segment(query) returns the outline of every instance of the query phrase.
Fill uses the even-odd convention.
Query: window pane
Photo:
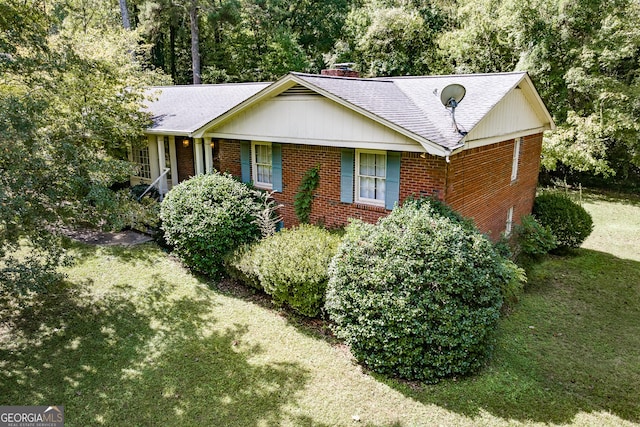
[[[360,174],[362,175],[371,176],[375,175],[375,154],[365,153],[360,153]]]
[[[385,200],[385,196],[386,184],[385,179],[381,179],[379,178],[375,180],[376,182],[376,192],[375,199],[378,200]]]
[[[139,165],[137,177],[138,176],[142,178],[151,179],[150,164],[149,155],[149,151],[148,146],[144,148],[139,150],[134,150],[133,155],[133,161]]]
[[[255,145],[256,159],[256,163],[261,164],[271,164],[271,146],[263,145]]]
[[[360,198],[375,199],[375,189],[376,185],[375,182],[375,178],[363,177],[360,180]]]
[[[261,183],[272,183],[272,170],[271,166],[261,165],[257,165],[257,181]]]
[[[386,157],[387,156],[383,155],[378,154],[380,155],[375,155],[375,176],[384,178],[385,176],[386,178]]]

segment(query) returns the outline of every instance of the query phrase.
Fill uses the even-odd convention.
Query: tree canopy
[[[7,0],[0,4],[0,129],[0,272],[0,283],[29,288],[43,287],[48,282],[46,276],[64,259],[58,232],[62,226],[82,224],[102,225],[111,210],[116,208],[117,200],[110,188],[115,183],[128,179],[132,166],[126,159],[127,148],[140,139],[148,118],[141,108],[144,88],[154,81],[152,73],[144,72],[141,63],[134,59],[138,50],[138,42],[133,34],[114,27],[102,27],[103,18],[92,21],[101,12],[82,2],[68,2],[68,8],[48,13],[39,2]],[[17,252],[23,238],[33,247],[32,256],[25,261]]]

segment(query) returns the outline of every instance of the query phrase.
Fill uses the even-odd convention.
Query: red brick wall
[[[182,137],[176,137],[175,142],[177,162],[178,180],[180,182],[186,180],[195,175],[193,145],[192,147],[193,141]],[[184,147],[183,140],[187,139],[189,142],[189,147]]]
[[[320,164],[320,182],[313,201],[310,219],[311,223],[321,223],[329,227],[341,226],[347,224],[349,218],[357,218],[369,222],[374,222],[390,212],[383,208],[353,203],[349,204],[340,202],[341,148],[303,145],[282,144],[282,158],[283,192],[273,194],[278,203],[283,205],[280,211],[286,227],[298,224],[294,208],[294,198],[303,176],[307,170]],[[444,159],[428,156],[423,159],[416,153],[403,153],[401,161],[400,196],[401,200],[412,195],[436,195],[443,198],[445,180]],[[229,172],[239,178],[241,174],[239,141],[222,140],[219,144],[220,150],[220,170]]]
[[[400,201],[404,200],[410,196],[435,196],[441,200],[444,198],[444,192],[446,175],[445,171],[446,163],[444,158],[427,155],[423,159],[419,153],[413,153],[403,152],[401,160],[400,195]]]
[[[498,239],[505,229],[508,209],[514,207],[513,219],[517,224],[522,216],[531,213],[537,183],[542,141],[542,133],[526,137],[521,144],[517,179],[512,182],[511,178],[514,143],[513,139],[486,146],[464,151],[451,158],[446,201],[462,215],[473,219],[480,230],[489,233],[492,239]]]
[[[352,70],[348,69],[325,69],[321,70],[321,75],[333,76],[342,77],[353,77],[355,78],[360,77],[360,73],[357,71]]]
[[[227,172],[237,177],[241,177],[240,150],[240,142],[231,140],[218,140],[218,163],[219,165],[218,170],[221,172]]]
[[[472,218],[481,231],[489,233],[496,240],[505,229],[508,208],[514,206],[514,219],[517,223],[520,217],[530,213],[535,195],[540,159],[542,135],[525,137],[520,149],[518,177],[511,183],[511,170],[514,141],[510,140],[487,146],[465,151],[452,157],[448,173],[445,159],[427,155],[424,159],[417,153],[403,152],[401,161],[400,198],[401,202],[409,196],[435,196],[444,200],[464,216]],[[341,148],[287,144],[282,144],[283,193],[274,193],[275,200],[284,206],[280,211],[286,227],[297,224],[293,203],[297,189],[305,172],[316,165],[320,165],[320,183],[315,195],[310,218],[312,223],[321,223],[329,227],[345,225],[349,218],[357,218],[372,223],[390,212],[383,208],[357,204],[340,203],[340,180]],[[241,177],[239,141],[221,140],[219,144],[220,170]]]

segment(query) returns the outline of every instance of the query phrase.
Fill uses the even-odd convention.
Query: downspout
[[[443,202],[447,203],[448,195],[448,189],[449,173],[450,157],[451,151],[450,149],[446,149],[445,154],[445,184]]]

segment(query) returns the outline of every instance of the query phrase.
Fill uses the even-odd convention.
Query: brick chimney
[[[330,69],[325,69],[321,70],[321,75],[333,76],[342,77],[352,77],[356,78],[360,76],[359,72],[352,69],[353,63],[342,63],[336,64]]]

